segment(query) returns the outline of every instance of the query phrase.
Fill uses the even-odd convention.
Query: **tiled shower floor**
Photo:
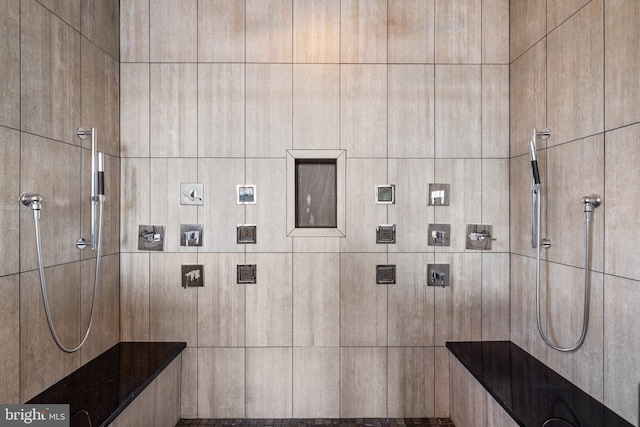
[[[341,427],[409,427],[413,426],[428,427],[455,427],[451,420],[447,418],[384,418],[366,419],[360,418],[358,419],[181,419],[176,427],[199,425],[218,426],[241,427],[295,427],[318,426]]]

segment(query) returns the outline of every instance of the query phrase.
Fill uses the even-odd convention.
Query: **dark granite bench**
[[[187,345],[182,342],[122,342],[114,346],[30,400],[29,404],[70,404],[71,426],[107,426],[117,418],[170,364],[182,351]],[[91,421],[89,425],[87,418]]]
[[[447,348],[489,393],[518,425],[528,427],[552,426],[609,427],[632,427],[632,425],[567,380],[516,345],[508,341],[487,342],[447,342]]]

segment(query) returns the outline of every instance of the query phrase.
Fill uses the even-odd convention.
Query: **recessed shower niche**
[[[287,236],[322,237],[344,237],[345,211],[344,201],[345,193],[345,150],[287,150]]]

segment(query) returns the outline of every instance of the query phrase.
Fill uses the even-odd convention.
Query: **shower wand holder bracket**
[[[81,237],[76,242],[76,247],[81,250],[86,248],[87,246],[91,246],[91,241],[87,241],[85,238]]]

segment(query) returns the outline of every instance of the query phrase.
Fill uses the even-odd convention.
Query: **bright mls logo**
[[[69,427],[69,405],[63,404],[58,404],[54,405],[0,405],[0,427],[21,426],[62,427]]]

